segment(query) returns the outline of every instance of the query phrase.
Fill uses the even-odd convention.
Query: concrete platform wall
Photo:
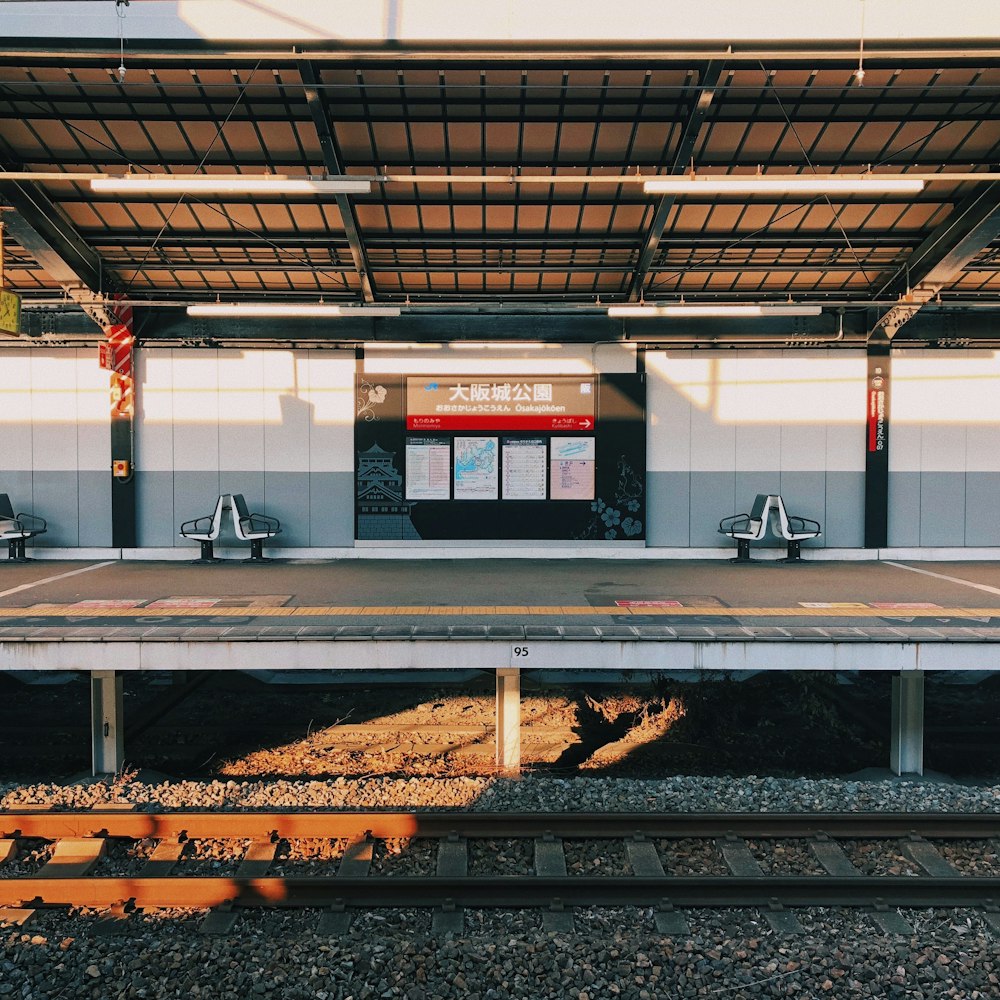
[[[352,351],[303,350],[147,349],[138,352],[138,406],[136,424],[137,501],[139,510],[138,543],[141,547],[192,546],[177,535],[182,522],[211,512],[219,492],[243,492],[251,510],[278,517],[283,526],[274,548],[353,545],[353,384],[356,360]]]
[[[29,349],[21,347],[0,349],[0,491],[9,494],[15,512],[33,512],[47,519],[49,530],[34,541],[38,547],[102,547],[111,545],[110,415],[109,374],[98,367],[95,349]]]
[[[889,453],[890,483],[889,545],[896,546],[1000,546],[1000,518],[996,517],[1000,498],[1000,351],[964,350],[905,352],[893,357]]]
[[[749,510],[756,492],[781,493],[790,512],[821,521],[824,535],[809,546],[859,547],[863,544],[865,443],[864,418],[866,359],[864,351],[741,350],[737,351],[669,350],[647,353],[648,457],[650,509],[649,540],[652,546],[732,547],[732,542],[717,533],[718,521],[727,516]]]

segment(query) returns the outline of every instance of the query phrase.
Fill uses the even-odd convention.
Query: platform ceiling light
[[[315,318],[338,317],[394,317],[400,315],[400,308],[393,306],[358,306],[317,303],[219,303],[190,304],[186,310],[188,316],[196,318]]]
[[[830,195],[868,194],[914,194],[920,192],[926,183],[922,180],[903,177],[884,178],[874,175],[844,176],[818,175],[771,176],[758,175],[736,176],[699,176],[685,175],[650,179],[644,182],[643,189],[646,194],[663,195],[752,195],[775,194]]]
[[[804,305],[784,303],[778,304],[675,304],[641,304],[609,306],[608,317],[617,318],[685,317],[757,317],[780,316],[816,316],[822,314],[822,307],[818,305]]]
[[[126,195],[145,194],[158,195],[203,195],[210,194],[233,195],[318,195],[365,194],[371,192],[371,181],[345,177],[333,178],[301,178],[270,174],[257,175],[173,175],[133,174],[121,177],[93,178],[89,183],[93,192]]]

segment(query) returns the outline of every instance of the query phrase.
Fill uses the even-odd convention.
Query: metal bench
[[[250,513],[242,494],[231,494],[235,534],[239,539],[249,541],[251,546],[251,554],[250,561],[265,561],[262,552],[262,543],[280,533],[281,529],[278,519],[257,513]]]
[[[214,542],[218,539],[221,529],[223,512],[230,507],[230,499],[228,495],[220,495],[213,514],[202,516],[183,523],[180,528],[180,535],[187,539],[199,541],[201,548],[201,554],[199,559],[194,561],[200,563],[214,563],[220,561],[214,554]]]
[[[767,532],[769,519],[769,510],[774,499],[772,495],[758,494],[749,513],[738,514],[721,520],[717,531],[737,541],[737,557],[731,562],[750,562],[750,542],[762,539]]]
[[[27,561],[25,550],[25,541],[47,531],[47,523],[44,518],[22,512],[15,514],[8,494],[2,493],[0,497],[0,540],[8,540],[8,559],[21,562]]]
[[[771,498],[773,504],[776,509],[780,535],[787,541],[787,555],[784,561],[789,562],[801,561],[800,545],[802,540],[818,537],[821,533],[821,524],[815,520],[793,515],[789,515],[786,510],[782,499],[779,495]]]

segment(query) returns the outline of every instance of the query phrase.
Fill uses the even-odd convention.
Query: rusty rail
[[[635,836],[670,838],[737,836],[750,838],[807,837],[823,834],[836,838],[919,836],[952,839],[980,839],[1000,836],[1000,813],[800,813],[486,813],[405,811],[325,811],[295,812],[273,811],[205,811],[148,813],[125,809],[96,809],[77,812],[27,809],[0,811],[0,838],[27,837],[53,840],[76,837],[163,838],[330,838],[370,837],[378,839],[405,837],[437,838],[452,835],[471,838],[534,837],[548,835],[571,838],[619,838]]]

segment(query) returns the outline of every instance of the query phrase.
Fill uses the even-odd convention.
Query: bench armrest
[[[788,525],[790,530],[795,533],[815,531],[818,534],[821,529],[820,523],[814,520],[797,516],[787,515]]]
[[[740,531],[747,531],[751,530],[751,518],[749,513],[743,513],[724,518],[719,523],[719,532],[724,533],[735,530]]]
[[[240,518],[240,525],[245,532],[261,532],[265,531],[274,534],[280,533],[280,524],[279,519],[258,513],[251,513],[248,517]]]
[[[47,529],[47,522],[44,518],[23,512],[17,514],[15,519],[23,530],[38,533],[44,533]]]
[[[214,515],[206,515],[184,522],[180,527],[180,532],[182,535],[188,532],[206,533],[212,530]]]

